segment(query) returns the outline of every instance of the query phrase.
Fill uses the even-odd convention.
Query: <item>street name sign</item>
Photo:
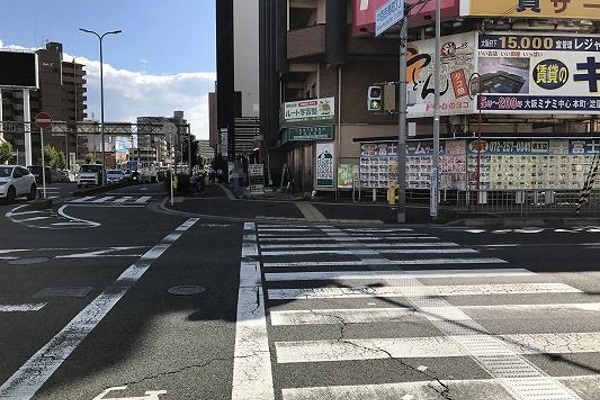
[[[403,19],[404,9],[404,0],[389,0],[376,11],[376,22],[375,26],[376,30],[375,35],[377,37],[384,33],[387,30],[399,22]]]

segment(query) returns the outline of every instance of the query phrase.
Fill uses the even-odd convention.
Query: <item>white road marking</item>
[[[114,203],[124,203],[132,199],[134,197],[128,196],[124,196],[119,198],[118,197],[115,201],[114,199]]]
[[[95,196],[88,196],[84,197],[70,201],[73,203],[81,203],[89,201],[95,199]]]
[[[97,203],[108,202],[110,200],[115,198],[115,196],[105,196],[91,201],[91,203]]]
[[[153,197],[149,196],[142,196],[134,201],[134,203],[140,204],[145,203],[151,199]]]
[[[447,338],[452,338],[466,354],[475,361],[504,387],[515,399],[521,400],[537,398],[541,399],[582,400],[580,397],[560,382],[541,370],[516,351],[513,351],[506,345],[456,307],[452,306],[449,302],[415,279],[402,277],[394,281],[394,286],[409,287],[413,293],[408,293],[405,297],[415,309],[420,310],[435,306],[436,314],[426,316],[440,331]],[[334,234],[339,235],[341,231],[333,227],[324,227],[322,231],[329,235]],[[378,257],[380,262],[384,263],[388,260],[374,249],[371,258]],[[512,285],[513,289],[519,285]],[[515,380],[515,376],[521,379]]]
[[[121,256],[123,255],[108,254],[108,253],[124,251],[143,248],[147,246],[127,246],[123,247],[111,247],[104,249],[89,251],[82,253],[78,253],[66,255],[59,255],[53,258],[60,259],[86,258],[96,258],[102,256]],[[131,254],[126,256],[132,256]]]
[[[9,217],[20,216],[29,215],[42,213],[42,211],[24,211],[18,212],[14,211],[21,208],[25,206],[20,206],[6,213],[5,216],[11,218]]]
[[[446,258],[424,259],[398,260],[391,260],[369,259],[365,258],[357,261],[317,261],[295,262],[266,262],[262,264],[266,268],[307,267],[334,266],[351,266],[382,265],[390,266],[399,265],[420,265],[461,264],[501,264],[507,262],[499,258],[478,258]]]
[[[267,293],[270,300],[317,299],[363,298],[378,297],[408,297],[421,296],[425,297],[436,296],[444,297],[455,296],[498,295],[564,293],[582,293],[577,289],[562,283],[518,283],[516,284],[494,284],[472,285],[426,286],[415,287],[411,286],[365,287],[341,287],[305,289],[301,288],[285,289],[269,289]]]
[[[44,307],[48,303],[31,303],[27,304],[7,305],[0,304],[0,312],[25,312],[38,311]]]
[[[135,263],[122,273],[112,286],[98,296],[76,316],[55,336],[39,350],[0,387],[0,398],[26,400],[30,400],[42,386],[87,336],[104,318],[128,291],[151,266],[151,261],[156,259],[169,248],[172,243],[166,244],[161,243],[151,249]],[[199,219],[189,219],[186,226],[191,226]]]
[[[392,308],[345,309],[331,309],[291,310],[271,311],[269,315],[273,326],[303,325],[326,325],[349,324],[384,323],[393,323],[409,317],[435,319],[431,317],[443,313],[448,313],[448,311],[425,307],[418,311],[410,307],[394,307]],[[563,318],[572,318],[577,311],[582,315],[600,317],[600,303],[572,303],[570,304],[529,304],[507,305],[471,306],[461,306],[457,308],[474,319],[492,319],[496,320],[505,319],[513,320],[517,318],[527,319],[536,318],[548,319]]]
[[[76,226],[79,227],[99,227],[101,224],[97,222],[82,219],[73,217],[66,214],[65,210],[67,206],[63,204],[58,210],[59,215],[60,215],[64,218],[68,219],[71,224]]]
[[[379,280],[389,280],[404,276],[415,279],[430,278],[446,278],[487,277],[521,277],[534,276],[537,275],[525,269],[508,269],[498,268],[494,269],[454,270],[424,270],[412,271],[408,270],[400,271],[377,271],[373,270],[365,271],[354,271],[350,272],[338,271],[304,272],[274,273],[265,273],[265,281],[321,280],[370,280],[374,279]]]
[[[458,244],[451,242],[415,243],[397,242],[392,242],[388,243],[374,243],[369,245],[369,248],[376,249],[382,249],[399,247],[400,248],[409,247],[413,248],[414,247],[458,247]],[[324,249],[329,248],[340,249],[343,244],[337,243],[321,244],[317,243],[303,244],[294,244],[286,243],[288,244],[262,245],[259,248],[272,250],[277,249],[288,249],[317,248]]]
[[[155,390],[145,391],[145,396],[127,397],[111,397],[109,398],[104,396],[111,392],[115,391],[126,390],[128,386],[120,386],[118,387],[114,387],[108,388],[104,390],[97,396],[91,400],[160,400],[159,396],[162,394],[166,394],[168,392],[165,390]]]
[[[240,282],[238,300],[232,389],[231,400],[271,400],[275,398],[272,375],[263,290],[261,280],[260,264],[256,257],[258,253],[257,239],[254,233],[255,227],[254,223],[244,223],[244,240],[242,248],[242,259],[240,269]]]
[[[355,255],[360,255],[371,254],[373,250],[357,249],[342,249],[339,244],[336,248],[315,249],[314,245],[312,250],[293,250],[294,246],[289,246],[288,250],[282,250],[276,251],[272,250],[262,251],[261,249],[261,254],[267,256],[290,255],[303,255],[326,254]],[[383,248],[377,251],[383,254],[464,254],[479,253],[478,251],[470,248],[425,249],[393,249]]]
[[[283,400],[339,400],[358,399],[381,400],[397,399],[406,400],[416,399],[423,400],[438,400],[444,396],[440,395],[448,388],[452,398],[478,400],[514,400],[515,398],[508,393],[496,379],[480,379],[478,380],[443,380],[444,387],[437,381],[421,381],[397,383],[316,387],[282,389]],[[600,385],[600,375],[582,375],[580,376],[562,376],[553,378],[560,381],[566,386],[579,393],[588,393],[595,396]]]
[[[50,216],[40,216],[38,217],[34,217],[21,219],[17,222],[21,223],[30,222],[36,221],[43,220],[51,218]]]
[[[16,252],[24,252],[31,251],[31,249],[0,249],[0,254],[8,254]]]
[[[418,337],[357,339],[301,341],[279,342],[275,343],[277,363],[331,362],[396,358],[422,358],[463,357],[472,354],[461,343],[468,341],[479,341],[487,344],[480,355],[541,354],[558,354],[591,353],[600,352],[600,331],[591,333],[527,334],[501,335],[494,336],[488,335],[444,336]]]
[[[332,235],[327,237],[307,234],[303,234],[302,236],[294,236],[282,237],[281,235],[273,234],[260,234],[261,242],[274,241],[330,241],[335,240],[341,242],[381,241],[397,239],[400,239],[404,241],[436,241],[440,239],[438,237],[428,236],[424,234],[414,234],[386,235],[385,237],[375,236],[371,234],[367,234],[363,236],[353,236],[349,235],[341,236]]]

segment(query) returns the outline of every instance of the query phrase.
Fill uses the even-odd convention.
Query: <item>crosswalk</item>
[[[152,198],[152,196],[127,196],[129,195],[119,196],[110,195],[108,196],[86,196],[69,200],[67,203],[71,205],[80,205],[103,206],[114,206],[141,207],[145,207]]]
[[[246,223],[243,243],[232,400],[264,399],[299,400],[335,399],[424,400],[445,398],[457,400],[596,400],[600,391],[600,330],[595,325],[600,319],[600,303],[579,289],[522,268],[514,268],[501,259],[405,228],[338,228],[331,226],[296,226]]]

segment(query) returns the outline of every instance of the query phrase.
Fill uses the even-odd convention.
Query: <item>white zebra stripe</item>
[[[582,293],[577,289],[562,283],[518,283],[514,284],[455,285],[441,286],[399,286],[377,287],[342,287],[305,289],[301,288],[285,289],[268,289],[268,299],[273,300],[320,299],[368,298],[373,297],[432,297],[437,296],[441,297],[456,296],[533,294],[562,293]]]
[[[294,255],[304,255],[327,254],[354,255],[369,255],[373,253],[373,250],[365,249],[344,249],[339,247],[335,248],[325,249],[299,250],[293,250],[293,246],[289,246],[288,250],[270,251],[261,251],[261,254],[265,256]],[[382,254],[466,254],[479,253],[478,251],[470,248],[436,249],[424,249],[379,249],[378,252]]]
[[[409,265],[432,265],[445,264],[449,265],[454,264],[501,264],[507,262],[499,258],[490,257],[484,258],[476,257],[478,258],[446,258],[424,259],[400,260],[365,259],[354,261],[317,261],[295,262],[264,262],[263,265],[266,268],[307,267],[340,266],[363,266],[384,265],[388,266]]]
[[[26,304],[4,305],[0,304],[0,312],[25,312],[38,311],[44,307],[48,303],[30,303]]]
[[[282,363],[331,362],[399,358],[421,358],[464,357],[472,355],[472,351],[467,351],[461,343],[465,341],[479,341],[489,343],[481,350],[483,355],[540,354],[558,354],[591,353],[600,352],[600,332],[585,333],[521,334],[495,336],[485,335],[413,337],[401,338],[382,338],[330,340],[275,342],[277,362]]]
[[[478,380],[447,380],[439,381],[433,380],[397,383],[316,387],[282,389],[283,400],[341,400],[358,399],[381,400],[439,400],[443,396],[440,394],[448,390],[452,398],[478,400],[515,400],[510,394],[506,392],[497,380],[491,379],[482,379]],[[579,376],[563,376],[554,378],[577,393],[590,393],[589,399],[593,400],[600,387],[600,375],[581,375]],[[548,396],[539,400],[549,400]]]
[[[373,323],[392,323],[399,319],[404,319],[412,316],[419,319],[431,319],[431,316],[442,313],[446,314],[447,310],[437,310],[433,308],[425,307],[419,311],[409,307],[396,307],[392,308],[339,309],[283,310],[270,312],[271,325],[276,326],[310,325],[362,324]],[[494,319],[539,318],[543,319],[572,318],[577,312],[583,315],[600,317],[600,303],[578,303],[564,304],[528,304],[508,305],[462,306],[456,307],[473,319]]]
[[[100,203],[107,202],[115,198],[115,196],[105,196],[91,201],[91,203]]]
[[[524,269],[515,268],[509,269],[497,268],[493,269],[455,270],[424,270],[412,271],[408,270],[400,271],[377,271],[373,270],[365,271],[354,271],[350,272],[342,271],[327,271],[313,272],[307,271],[283,273],[265,273],[265,281],[295,281],[318,280],[370,280],[374,279],[379,280],[390,280],[402,277],[415,279],[434,278],[446,278],[497,277],[525,277],[536,276],[536,274]]]
[[[377,243],[369,244],[369,248],[374,249],[382,249],[400,247],[398,248],[411,247],[429,247],[433,248],[440,247],[458,247],[458,244],[451,242],[435,242],[431,243],[415,242],[410,243],[402,242],[392,242],[388,243]],[[287,244],[265,245],[261,244],[260,248],[272,250],[279,249],[288,249],[292,248],[296,249],[309,248],[317,248],[324,249],[329,248],[340,249],[343,244],[337,243],[317,244],[319,243],[301,244]]]
[[[114,199],[114,203],[124,203],[132,199],[132,197],[130,196],[124,196],[119,198],[115,200]]]

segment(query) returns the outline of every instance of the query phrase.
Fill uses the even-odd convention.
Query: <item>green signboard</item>
[[[304,141],[325,140],[329,140],[333,139],[334,131],[334,126],[319,126],[317,127],[310,127],[292,128],[288,128],[287,135],[287,141]]]

